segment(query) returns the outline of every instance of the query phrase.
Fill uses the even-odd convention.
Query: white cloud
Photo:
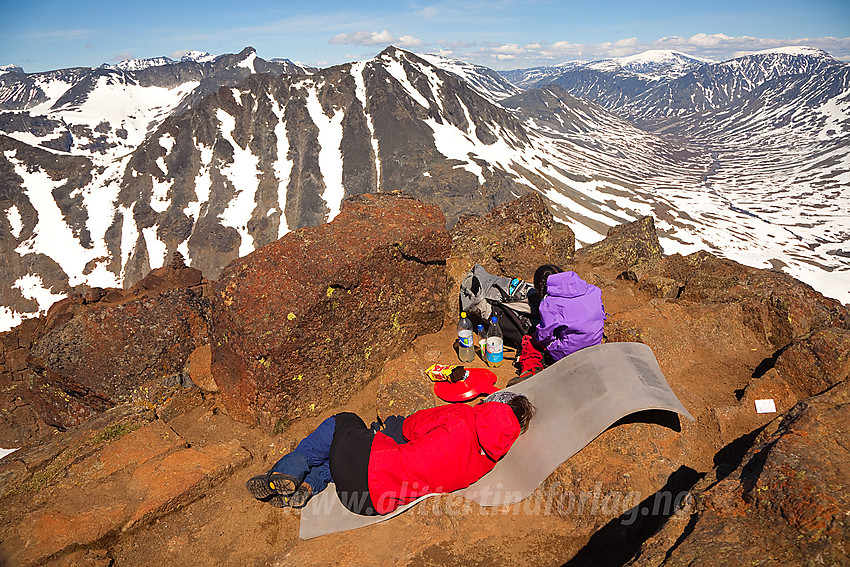
[[[135,59],[134,55],[128,52],[124,52],[116,55],[111,58],[110,57],[110,61],[118,62]]]
[[[638,37],[632,37],[630,38],[626,38],[618,40],[612,44],[613,46],[618,48],[625,47],[633,47],[639,44]]]
[[[420,47],[424,44],[422,40],[411,36],[406,35],[398,38],[396,42],[395,42],[398,47],[407,48],[411,48]]]
[[[467,61],[501,69],[530,67],[555,64],[577,60],[589,61],[633,55],[655,49],[668,49],[680,51],[699,57],[719,61],[730,59],[746,53],[789,46],[809,46],[822,49],[838,59],[850,62],[850,37],[844,38],[829,37],[780,39],[745,36],[731,36],[721,33],[699,33],[688,37],[680,36],[663,37],[650,42],[643,42],[635,37],[622,38],[615,41],[592,44],[581,44],[563,40],[553,42],[533,41],[522,44],[514,43],[478,45],[460,45],[451,47],[452,56]],[[448,42],[442,41],[436,43],[445,51]]]
[[[529,50],[522,48],[517,44],[504,44],[506,45],[499,46],[493,49],[493,52],[497,54],[516,56],[521,55],[527,54]]]
[[[359,31],[352,33],[342,33],[335,36],[330,39],[329,43],[334,44],[369,45],[374,45],[389,44],[394,42],[396,38],[389,32],[385,30],[380,32]]]

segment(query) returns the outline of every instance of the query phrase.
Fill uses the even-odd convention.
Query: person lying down
[[[508,451],[520,434],[526,431],[536,410],[526,396],[500,390],[474,406],[460,404],[440,406],[419,411],[405,418],[394,416],[384,425],[377,422],[368,427],[356,414],[345,412],[327,418],[292,451],[283,457],[267,473],[249,478],[245,487],[257,499],[276,507],[303,508],[312,496],[324,490],[330,482],[334,483],[341,502],[348,510],[361,515],[385,515],[425,494],[450,492],[467,487],[489,472]]]

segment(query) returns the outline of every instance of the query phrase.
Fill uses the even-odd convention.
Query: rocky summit
[[[395,192],[348,198],[332,222],[295,231],[230,263],[213,282],[175,257],[127,290],[88,288],[0,336],[0,446],[20,448],[0,460],[0,564],[13,566],[206,565],[560,565],[645,566],[758,564],[781,565],[837,565],[846,563],[848,545],[847,486],[850,482],[846,433],[850,347],[848,307],[779,272],[751,268],[704,253],[663,256],[652,216],[613,228],[603,242],[576,250],[573,234],[554,221],[540,197],[527,195],[479,216],[464,216],[448,231],[439,208]],[[458,279],[476,262],[494,273],[527,278],[541,261],[555,262],[601,288],[606,311],[605,341],[641,342],[651,347],[672,389],[696,419],[692,424],[664,411],[641,412],[618,421],[554,471],[527,500],[510,506],[484,508],[453,495],[434,497],[386,523],[309,540],[298,539],[299,512],[258,503],[244,488],[245,479],[266,470],[325,418],[339,411],[354,411],[369,421],[377,415],[403,414],[440,403],[423,371],[430,363],[453,363]],[[516,374],[510,363],[495,369],[500,387]],[[757,412],[768,399],[774,407]]]

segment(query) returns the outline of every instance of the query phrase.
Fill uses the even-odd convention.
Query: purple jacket
[[[536,330],[536,339],[556,361],[571,353],[586,347],[601,344],[604,322],[606,318],[600,288],[583,281],[573,270],[550,275],[547,280],[546,295],[540,303],[540,322]]]

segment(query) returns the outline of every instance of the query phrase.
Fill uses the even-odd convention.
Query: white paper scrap
[[[8,449],[0,448],[0,458],[2,458],[7,455],[17,450],[18,449]]]
[[[760,414],[765,413],[776,413],[776,408],[775,404],[774,399],[756,399],[755,404],[756,412]]]

